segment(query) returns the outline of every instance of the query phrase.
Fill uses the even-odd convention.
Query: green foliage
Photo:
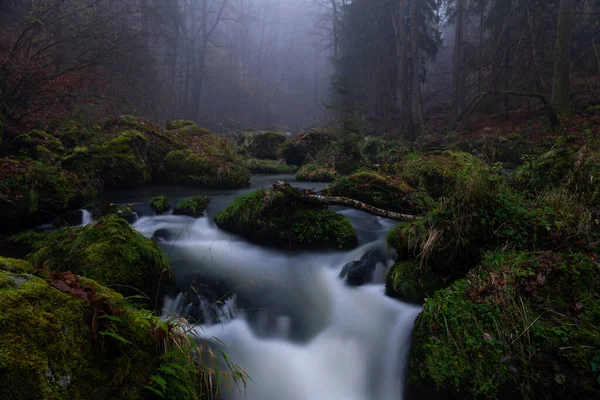
[[[169,266],[159,247],[152,241],[137,232],[124,220],[111,214],[88,226],[63,229],[50,234],[41,242],[37,244],[35,250],[27,259],[34,265],[47,267],[54,271],[69,271],[96,280],[102,284],[114,286],[116,290],[129,294],[139,294],[139,291],[154,299],[161,284],[168,283],[171,279]]]
[[[59,159],[61,154],[64,152],[64,148],[60,140],[45,132],[40,130],[32,130],[26,134],[22,134],[16,137],[13,141],[13,148],[23,156],[42,161],[55,161]]]
[[[263,132],[253,135],[249,150],[253,158],[274,160],[278,159],[280,155],[287,138],[284,134],[273,132]]]
[[[348,219],[341,215],[328,211],[326,207],[311,206],[294,200],[293,195],[272,189],[261,189],[247,194],[238,198],[227,208],[215,216],[215,221],[219,227],[227,231],[238,234],[254,242],[294,248],[353,248],[357,243],[356,234]]]
[[[174,210],[174,215],[185,215],[193,217],[201,216],[204,212],[210,201],[207,197],[203,196],[198,196],[193,198],[184,200],[178,203]]]
[[[265,174],[292,174],[298,172],[298,166],[294,165],[289,165],[279,161],[271,160],[261,160],[252,158],[247,160],[246,159],[246,164],[252,173]]]
[[[310,181],[331,182],[340,177],[340,174],[332,168],[324,165],[316,164],[304,164],[296,174],[296,179],[299,181]]]
[[[368,171],[361,171],[346,177],[340,178],[336,180],[330,185],[325,188],[324,193],[331,196],[340,196],[358,200],[382,209],[413,214],[421,214],[433,204],[433,200],[423,191],[414,189],[406,183],[403,179],[374,172]]]
[[[49,220],[56,215],[72,207],[77,207],[85,201],[95,197],[96,193],[95,187],[84,183],[80,177],[75,174],[54,166],[27,159],[0,158],[0,225],[3,230],[16,230]]]
[[[427,264],[412,260],[399,262],[393,265],[388,272],[386,279],[386,294],[404,301],[420,304],[422,304],[425,298],[429,297],[435,293],[435,291],[442,288],[443,284],[441,277],[434,275]]]
[[[600,354],[600,334],[597,327],[600,322],[600,301],[597,291],[600,280],[600,270],[597,257],[578,253],[564,254],[548,252],[543,253],[491,252],[484,257],[483,266],[470,272],[467,277],[438,292],[426,302],[424,308],[415,325],[411,358],[410,384],[416,394],[429,388],[437,388],[437,398],[594,398],[600,396],[600,387],[593,369],[594,362]]]
[[[402,142],[385,140],[379,137],[370,136],[365,138],[361,145],[361,152],[371,165],[376,165],[381,164],[382,160],[389,154],[394,151],[397,151],[404,147]]]
[[[150,206],[154,211],[157,215],[163,214],[164,213],[170,209],[170,206],[168,200],[166,196],[157,196],[153,198],[152,198],[150,202]]]

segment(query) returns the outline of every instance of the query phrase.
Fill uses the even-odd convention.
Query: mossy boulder
[[[148,182],[152,176],[152,167],[148,155],[148,141],[145,135],[135,130],[117,132],[113,138],[107,137],[104,143],[87,147],[76,147],[72,153],[63,160],[63,165],[70,170],[98,178],[103,182],[104,186],[113,188],[139,186]]]
[[[252,141],[249,147],[249,150],[252,156],[258,159],[265,159],[274,160],[278,159],[283,146],[287,139],[286,135],[274,132],[262,132],[252,136]]]
[[[197,126],[197,125],[194,121],[184,120],[174,120],[170,121],[167,121],[166,125],[166,129],[169,130],[175,130],[183,128],[189,126]]]
[[[214,187],[236,188],[246,186],[250,179],[250,171],[237,154],[234,143],[226,139],[213,136],[208,136],[192,142],[194,146],[187,150],[180,150],[169,152],[164,161],[165,171],[170,180],[181,183]]]
[[[130,400],[148,398],[149,393],[145,387],[160,366],[160,347],[156,327],[144,312],[126,308],[122,296],[92,281],[67,274],[56,276],[47,281],[26,273],[23,269],[8,266],[2,260],[0,269],[0,332],[0,398],[5,399],[126,399]]]
[[[388,168],[388,172],[392,175],[398,175],[405,179],[411,186],[424,189],[435,199],[447,195],[453,188],[458,178],[472,171],[477,171],[485,165],[478,159],[469,153],[451,150],[443,151],[413,152],[408,154],[403,157],[402,161]]]
[[[203,196],[198,196],[193,198],[184,200],[178,203],[174,210],[174,215],[184,215],[194,217],[201,216],[205,211],[210,201],[207,197]]]
[[[198,126],[197,124],[191,121],[177,120],[179,121],[172,121],[167,123],[168,134],[172,136],[176,136],[183,139],[192,137],[210,135],[211,133],[209,130]]]
[[[35,225],[51,221],[57,215],[71,208],[78,208],[84,201],[94,198],[97,193],[97,187],[87,184],[77,175],[58,167],[27,159],[0,158],[0,231],[15,231]]]
[[[84,125],[72,120],[58,120],[50,123],[47,128],[47,132],[56,138],[60,139],[63,146],[68,149],[72,149],[78,146],[88,142],[95,137],[101,136],[101,127],[96,125]]]
[[[428,299],[414,326],[410,366],[409,385],[412,397],[434,399],[529,398],[548,398],[591,399],[600,397],[599,365],[600,356],[600,298],[598,292],[600,281],[600,263],[595,254],[541,252],[491,252],[484,257],[483,266],[470,272],[466,278],[457,281]]]
[[[314,130],[309,132],[295,136],[285,144],[283,154],[287,164],[291,164],[301,166],[308,160],[315,157],[319,151],[326,147],[330,146],[335,140],[333,136],[327,133]]]
[[[342,174],[350,174],[365,166],[366,162],[360,150],[358,143],[353,141],[347,141],[338,143],[337,143],[334,149],[333,163],[336,170],[337,171]]]
[[[433,201],[425,191],[415,189],[406,183],[402,178],[384,175],[376,172],[368,171],[361,171],[346,177],[337,179],[330,185],[325,188],[324,193],[331,196],[340,196],[358,200],[382,209],[416,215],[422,214],[433,205]]]
[[[166,196],[157,196],[153,198],[152,198],[150,202],[150,206],[157,215],[160,215],[164,213],[170,209],[170,206],[168,200]]]
[[[100,219],[109,215],[113,215],[124,219],[129,223],[133,223],[137,218],[137,216],[132,210],[130,206],[108,202],[102,202],[94,205],[91,210],[94,219]]]
[[[301,181],[331,182],[340,177],[340,174],[333,168],[325,165],[315,164],[304,164],[296,174],[296,180]]]
[[[63,142],[42,130],[33,130],[25,134],[22,134],[14,138],[13,143],[14,150],[22,155],[38,160],[50,162],[54,162],[58,160],[64,151]]]
[[[366,160],[372,165],[379,165],[393,150],[398,150],[402,147],[400,142],[386,140],[379,137],[368,136],[361,144],[361,151]]]
[[[411,260],[407,261],[402,261],[395,264],[390,268],[386,277],[385,289],[386,295],[408,302],[418,304],[423,304],[424,299],[432,296],[435,292],[443,287],[443,277],[439,275],[434,274],[427,263],[422,263],[418,260]]]
[[[54,271],[70,271],[97,281],[106,285],[114,285],[116,290],[129,294],[139,294],[138,290],[154,299],[161,285],[170,282],[170,268],[159,247],[152,241],[137,233],[124,219],[110,215],[86,226],[62,229],[47,236],[45,240],[37,245],[35,251],[27,258],[34,266],[44,266]]]
[[[262,160],[251,158],[246,161],[246,164],[252,173],[263,174],[295,174],[298,170],[298,166],[286,164],[280,161],[274,160]]]
[[[220,228],[232,233],[238,234],[251,241],[261,244],[265,244],[296,249],[303,248],[332,248],[347,249],[356,246],[357,242],[356,233],[349,220],[343,216],[330,211],[325,207],[310,205],[296,201],[292,194],[274,189],[262,189],[248,193],[238,198],[228,207],[215,216],[215,221]]]

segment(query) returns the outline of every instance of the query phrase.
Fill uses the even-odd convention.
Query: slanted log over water
[[[294,188],[286,182],[282,181],[278,181],[273,185],[273,189],[286,193],[300,201],[313,204],[328,205],[334,205],[347,207],[363,211],[373,215],[399,221],[408,221],[415,220],[417,216],[399,213],[385,210],[374,207],[366,203],[343,197],[326,196],[307,193]]]

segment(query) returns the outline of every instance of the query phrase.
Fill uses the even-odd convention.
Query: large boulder
[[[215,216],[215,221],[220,228],[233,233],[238,234],[253,242],[291,248],[330,248],[347,249],[356,246],[357,242],[356,233],[349,220],[343,216],[330,211],[324,206],[318,206],[302,203],[296,200],[293,194],[274,189],[262,189],[248,193],[238,198],[228,207]]]
[[[283,146],[287,139],[286,135],[274,132],[261,132],[253,136],[249,149],[252,156],[258,159],[265,159],[274,160],[278,159]]]
[[[103,182],[104,186],[113,188],[139,186],[148,182],[152,176],[152,167],[148,155],[149,142],[146,136],[137,130],[118,131],[114,136],[106,136],[102,144],[93,144],[88,147],[84,146],[76,147],[72,153],[64,159],[63,164],[70,170],[98,178]]]
[[[246,186],[250,179],[250,171],[241,158],[237,153],[237,148],[234,142],[228,139],[212,135],[206,135],[188,139],[186,143],[189,149],[172,151],[166,157],[164,161],[164,170],[168,180],[187,184],[200,185],[208,187],[236,188]]]
[[[470,272],[465,279],[458,280],[449,287],[435,293],[426,303],[414,326],[410,364],[409,386],[411,398],[445,399],[518,398],[545,398],[590,399],[600,397],[600,385],[598,378],[600,355],[600,302],[598,291],[600,284],[600,261],[594,254],[541,252],[514,252],[504,253],[495,251],[484,256],[483,266]]]
[[[124,219],[110,215],[86,226],[62,229],[49,235],[37,245],[35,251],[27,258],[34,266],[44,266],[54,271],[70,271],[97,281],[106,285],[114,285],[116,290],[129,294],[139,294],[139,290],[154,300],[161,285],[169,282],[171,278],[169,266],[159,247],[153,242],[134,230]]]
[[[299,181],[327,182],[331,182],[340,177],[340,174],[333,168],[325,165],[315,164],[304,164],[297,173],[295,178]]]
[[[54,217],[71,208],[77,208],[85,201],[94,198],[97,193],[97,187],[86,183],[76,174],[57,167],[28,159],[0,158],[0,231],[15,231],[35,225],[51,221]]]
[[[71,399],[120,399],[129,400],[149,398],[151,393],[147,388],[160,373],[164,345],[168,350],[174,347],[163,329],[157,326],[157,320],[147,311],[134,310],[127,307],[122,296],[90,280],[67,273],[53,275],[47,280],[40,279],[21,268],[19,260],[0,261],[0,332],[0,399],[46,399],[50,400]],[[179,368],[190,367],[185,363],[180,362]]]
[[[22,134],[14,138],[13,143],[13,150],[26,157],[29,157],[33,159],[48,162],[56,162],[60,157],[64,151],[63,143],[58,139],[44,131],[38,130],[32,130],[25,134]]]
[[[285,145],[283,154],[287,163],[300,166],[304,164],[308,160],[315,157],[318,152],[331,145],[335,140],[333,136],[326,133],[314,130],[294,137]]]
[[[325,188],[324,193],[331,196],[340,196],[358,200],[379,208],[392,211],[413,214],[422,214],[432,205],[433,201],[425,191],[415,189],[409,185],[401,177],[390,176],[370,171],[363,171],[336,180]]]

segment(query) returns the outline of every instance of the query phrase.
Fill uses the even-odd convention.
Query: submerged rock
[[[345,279],[346,283],[350,286],[360,286],[368,283],[372,281],[373,274],[376,268],[379,263],[385,266],[387,262],[387,256],[383,250],[376,248],[377,249],[372,249],[362,256],[360,260],[351,262],[345,265],[339,275],[340,277]]]
[[[481,268],[472,270],[467,277],[436,293],[426,302],[413,330],[413,347],[411,351],[409,383],[411,397],[434,399],[462,398],[467,399],[494,398],[553,398],[590,399],[600,397],[597,363],[600,358],[600,301],[598,290],[600,283],[600,265],[597,256],[578,253],[565,254],[550,252],[492,252],[485,256]]]
[[[70,271],[96,280],[105,285],[115,285],[116,290],[129,294],[139,294],[138,290],[154,299],[161,285],[170,282],[170,268],[159,247],[153,242],[134,230],[124,219],[110,215],[88,226],[68,228],[49,234],[44,241],[36,245],[36,249],[28,258],[33,265],[47,267],[54,271]]]
[[[215,216],[215,221],[220,228],[240,235],[251,241],[258,243],[293,248],[334,248],[345,249],[354,247],[357,243],[356,233],[349,220],[343,216],[330,211],[324,206],[311,205],[299,202],[287,193],[273,189],[262,189],[248,193],[238,198],[227,208]]]

